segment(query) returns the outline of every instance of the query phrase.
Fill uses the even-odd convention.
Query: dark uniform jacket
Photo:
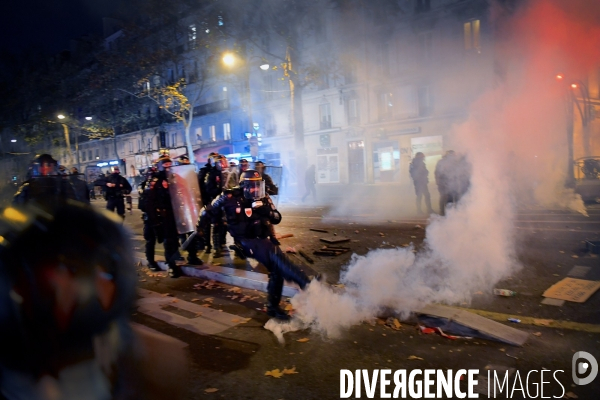
[[[223,194],[219,197],[209,206],[207,206],[207,211],[214,216],[224,212],[226,218],[229,232],[235,240],[259,238],[265,238],[270,235],[269,224],[277,224],[281,219],[281,215],[275,208],[269,198],[261,199],[262,205],[254,208],[252,206],[255,202],[244,197],[241,189],[237,188]]]
[[[117,173],[113,173],[105,178],[105,183],[112,183],[116,185],[114,187],[110,187],[106,186],[106,195],[107,199],[114,198],[124,197],[125,194],[129,194],[131,192],[132,188],[126,178]]]
[[[419,158],[415,158],[411,163],[409,167],[409,172],[412,179],[415,185],[426,184],[429,182],[428,177],[429,171],[427,170],[425,162]]]
[[[163,232],[165,236],[176,236],[177,232],[171,199],[168,187],[168,181],[165,171],[154,174],[145,190],[147,193],[147,200],[144,211],[147,213],[148,219],[150,224]]]

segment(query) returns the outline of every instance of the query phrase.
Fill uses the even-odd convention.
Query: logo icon
[[[589,353],[582,351],[580,351],[575,353],[572,359],[572,375],[574,383],[578,385],[586,385],[592,382],[596,377],[598,373],[598,364],[596,359]],[[588,377],[582,378],[578,377],[587,373],[589,373]],[[586,360],[581,363],[581,359]]]

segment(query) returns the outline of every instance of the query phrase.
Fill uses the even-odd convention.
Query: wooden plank
[[[350,240],[349,238],[343,237],[331,236],[333,237],[320,238],[320,240],[326,243],[337,244],[335,243],[340,243],[349,242]]]
[[[315,228],[309,228],[310,231],[325,233],[330,233],[327,230]]]
[[[435,304],[430,304],[417,311],[417,313],[443,318],[456,323],[478,331],[497,340],[517,346],[522,346],[527,340],[530,334],[494,321],[464,310],[457,309],[446,306]]]

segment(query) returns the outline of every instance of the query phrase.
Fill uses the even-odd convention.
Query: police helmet
[[[179,165],[189,165],[190,163],[189,157],[186,155],[181,155],[180,157],[179,155],[178,161]]]
[[[260,161],[256,161],[254,164],[254,168],[262,174],[264,172],[265,166],[264,162]]]
[[[58,174],[58,168],[57,170],[58,162],[49,154],[42,154],[37,156],[32,162],[29,168],[29,173],[30,177],[34,177],[54,175]]]
[[[161,156],[157,161],[157,167],[158,171],[168,171],[172,164],[172,160],[167,156]]]
[[[10,369],[40,372],[62,367],[88,357],[93,337],[126,320],[135,297],[136,277],[129,236],[115,215],[74,202],[57,205],[47,212],[30,205],[8,207],[0,217],[0,235],[4,238],[0,245],[0,355],[0,364]],[[31,251],[32,242],[36,247],[36,252]]]
[[[240,172],[244,172],[244,171],[248,170],[249,166],[249,164],[247,160],[243,158],[242,158],[239,163]]]
[[[244,197],[248,199],[257,200],[265,197],[265,189],[264,182],[259,172],[255,170],[246,170],[241,173],[239,183],[244,193]]]

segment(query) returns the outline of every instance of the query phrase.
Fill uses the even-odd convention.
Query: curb
[[[202,266],[196,266],[182,265],[182,270],[185,276],[190,277],[211,280],[235,286],[267,292],[268,275],[251,271],[246,271],[234,268],[228,267],[210,265],[205,262]],[[295,286],[284,284],[282,295],[288,297],[293,297],[300,290]],[[148,263],[145,257],[144,253],[134,252],[134,260],[147,267]],[[157,260],[158,264],[163,271],[167,271],[167,267],[163,260]]]

